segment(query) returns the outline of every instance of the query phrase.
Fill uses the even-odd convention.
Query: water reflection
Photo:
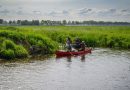
[[[67,56],[69,57],[66,57],[68,62],[72,62],[71,57],[72,56]]]
[[[130,52],[128,51],[123,51],[115,50],[105,49],[99,48],[101,49],[94,49],[92,53],[93,54],[89,54],[77,56],[73,56],[57,58],[53,57],[52,58],[39,56],[40,57],[32,57],[32,59],[33,63],[28,62],[24,63],[19,62],[19,63],[15,62],[11,63],[0,63],[0,90],[102,90],[130,90]]]
[[[71,56],[61,57],[56,57],[56,61],[57,60],[64,58],[69,62],[72,62],[72,58],[76,58],[80,57],[81,62],[85,62],[85,54],[82,55],[75,56]]]
[[[84,62],[85,62],[85,55],[81,55],[81,61]]]

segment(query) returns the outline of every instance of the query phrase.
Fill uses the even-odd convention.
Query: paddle
[[[68,52],[73,56],[76,56],[70,52],[72,51]]]
[[[68,52],[73,56],[75,56],[74,53],[73,55],[71,51]],[[76,50],[72,47],[72,51],[75,52],[73,50]]]

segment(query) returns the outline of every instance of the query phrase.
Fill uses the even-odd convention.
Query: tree
[[[43,20],[41,20],[41,25],[46,25],[45,21]]]
[[[39,20],[32,20],[32,25],[40,25],[40,24]]]
[[[14,19],[12,23],[15,25],[16,23],[16,21]]]
[[[12,24],[12,21],[10,19],[9,24]]]
[[[29,25],[29,21],[27,20],[22,20],[21,23],[21,25]]]
[[[62,22],[63,25],[66,25],[67,23],[66,19],[65,21],[64,19]]]
[[[68,21],[68,24],[71,25],[73,23],[70,21]]]
[[[0,19],[0,24],[2,24],[4,20],[2,19]]]
[[[21,20],[17,20],[17,24],[20,25],[21,25]]]

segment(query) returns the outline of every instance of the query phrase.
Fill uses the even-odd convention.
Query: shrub
[[[42,51],[42,53],[51,53],[54,52],[57,49],[58,45],[57,42],[55,42],[46,36],[42,36],[43,35],[37,34],[36,36],[35,34],[29,34],[27,38],[28,39],[28,41],[31,44],[32,47],[33,45],[36,46],[37,48],[35,48],[36,51],[39,51],[40,48],[40,51]],[[33,52],[32,52],[33,53]],[[41,52],[40,53],[41,53]]]
[[[27,51],[23,46],[17,45],[12,41],[10,40],[4,40],[2,44],[1,43],[0,56],[1,58],[8,59],[20,58],[24,58],[28,56],[28,52]]]
[[[6,59],[14,59],[15,58],[15,54],[13,50],[9,49],[5,50],[4,50],[0,52],[0,57]]]
[[[9,40],[4,40],[2,44],[2,48],[5,49],[10,49],[14,50],[16,45],[15,44],[13,41]]]
[[[28,56],[28,52],[27,51],[24,47],[19,45],[20,46],[17,45],[15,49],[15,57],[18,58],[24,58]]]

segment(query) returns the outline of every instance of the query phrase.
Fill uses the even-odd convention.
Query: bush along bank
[[[58,48],[58,44],[54,41],[47,37],[43,35],[35,33],[25,33],[27,34],[20,32],[10,31],[2,30],[4,31],[0,31],[0,58],[9,60],[12,59],[19,58],[17,59],[21,58],[25,58],[29,56],[27,55],[39,54],[43,54],[43,55],[47,54],[51,54],[55,52]]]
[[[13,41],[9,40],[4,40],[1,45],[0,57],[4,59],[9,59],[20,58],[24,58],[28,56],[28,52],[27,51],[24,47],[20,45],[16,45]]]

